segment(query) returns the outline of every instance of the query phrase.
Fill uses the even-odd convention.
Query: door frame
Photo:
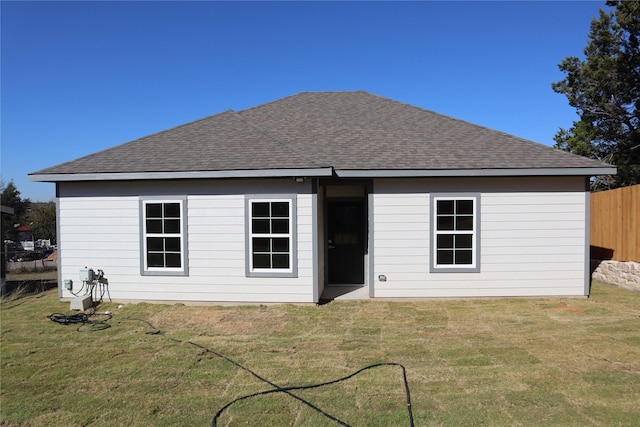
[[[355,285],[345,285],[348,286],[361,288],[370,286],[371,281],[370,277],[372,269],[371,267],[372,259],[372,228],[373,224],[372,211],[372,194],[373,184],[371,180],[342,180],[331,179],[322,181],[323,215],[324,231],[322,235],[324,252],[324,287],[337,287],[342,284],[331,284],[329,278],[329,262],[328,247],[329,227],[328,208],[330,202],[339,201],[349,202],[350,201],[357,201],[362,202],[363,210],[362,216],[365,222],[363,233],[364,242],[363,255],[363,283]],[[341,195],[331,194],[333,188],[338,193],[342,192],[341,186],[344,190],[347,186],[354,188],[359,187],[360,194],[350,194],[348,190]],[[372,289],[369,290],[370,297],[372,293]]]

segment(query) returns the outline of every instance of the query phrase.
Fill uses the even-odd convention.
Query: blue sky
[[[29,182],[26,174],[229,109],[241,110],[303,91],[364,90],[551,146],[559,127],[568,128],[577,117],[564,96],[552,92],[550,84],[565,77],[556,67],[567,55],[582,56],[591,22],[605,2],[246,2],[89,2],[1,2],[1,172],[4,183],[13,179],[21,195],[38,202],[55,198],[55,184]]]

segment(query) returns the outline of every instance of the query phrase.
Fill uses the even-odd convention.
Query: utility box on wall
[[[80,270],[80,280],[84,282],[90,282],[94,280],[95,280],[95,274],[93,270],[94,269],[86,268]]]

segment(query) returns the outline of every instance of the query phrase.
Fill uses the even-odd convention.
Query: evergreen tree
[[[2,214],[2,239],[14,240],[15,236],[14,223],[26,222],[27,215],[31,204],[30,199],[22,199],[19,192],[14,183],[11,181],[7,184],[0,182],[0,203],[3,205],[14,209],[14,215],[10,217]]]
[[[576,108],[579,118],[569,130],[561,129],[554,138],[558,148],[615,165],[619,171],[615,177],[598,177],[593,184],[594,190],[632,185],[640,182],[640,0],[630,1],[607,1],[606,5],[614,8],[608,13],[601,9],[598,17],[591,22],[588,46],[584,49],[585,60],[572,56],[567,57],[559,65],[559,69],[567,75],[564,79],[552,85],[553,90],[566,96],[571,106]]]

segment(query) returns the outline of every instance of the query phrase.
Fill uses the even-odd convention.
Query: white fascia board
[[[336,170],[336,176],[346,178],[398,178],[421,177],[485,177],[508,176],[585,176],[612,175],[616,174],[617,168],[602,166],[604,167],[582,168],[549,168],[539,169],[535,168],[523,169],[453,169],[401,170]]]
[[[246,170],[210,171],[176,172],[136,172],[114,173],[89,173],[67,174],[29,174],[29,180],[36,182],[61,182],[84,181],[123,180],[193,179],[222,178],[268,178],[291,177],[328,177],[333,176],[334,172],[333,167],[323,167],[325,168],[302,169],[280,169]]]

